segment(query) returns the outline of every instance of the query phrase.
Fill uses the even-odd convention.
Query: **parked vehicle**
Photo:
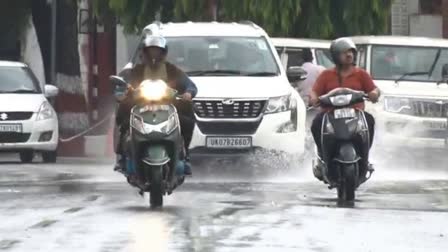
[[[58,119],[56,113],[46,97],[55,97],[58,93],[58,89],[51,85],[45,85],[43,91],[35,76],[26,64],[16,62],[0,61],[0,152],[16,152],[20,153],[21,162],[28,163],[32,162],[36,152],[41,153],[45,163],[52,163],[56,162],[57,156],[57,148],[59,139],[58,124]]]
[[[431,38],[386,36],[365,36],[352,38],[359,50],[358,65],[368,71],[372,76],[376,84],[381,90],[383,94],[381,102],[377,105],[370,105],[366,108],[375,116],[379,130],[378,140],[389,145],[409,145],[413,142],[421,144],[427,143],[432,146],[443,145],[448,146],[448,83],[448,40]]]
[[[153,207],[158,207],[163,205],[163,196],[167,194],[170,195],[177,186],[181,185],[184,181],[184,162],[185,152],[183,140],[181,133],[178,114],[173,102],[176,97],[177,91],[170,88],[164,81],[160,80],[153,81],[145,80],[140,85],[131,95],[137,104],[131,110],[131,126],[123,144],[127,159],[124,175],[127,177],[129,184],[140,189],[141,193],[150,192],[150,205]],[[111,80],[112,84],[122,90],[127,88],[127,83],[120,77],[112,75]]]
[[[355,192],[359,185],[369,179],[373,170],[368,163],[369,157],[369,131],[366,119],[363,111],[351,108],[354,104],[362,102],[367,95],[362,92],[344,88],[336,89],[325,95],[319,98],[321,105],[325,107],[334,108],[334,110],[326,113],[324,117],[321,137],[322,149],[322,161],[317,156],[317,161],[313,165],[313,170],[316,177],[322,177],[323,181],[328,184],[330,189],[337,188],[338,198],[342,202],[355,200]]]
[[[283,38],[272,38],[272,41],[282,62],[283,67],[287,69],[294,66],[302,66],[303,63],[302,54],[303,49],[307,48],[311,50],[314,59],[313,63],[319,65],[329,68],[334,67],[329,51],[331,41],[324,40],[310,39]]]
[[[159,33],[167,39],[169,61],[184,70],[197,85],[199,91],[194,101],[194,106],[197,123],[191,145],[191,154],[219,155],[231,155],[259,150],[302,155],[304,150],[306,108],[302,99],[289,83],[288,79],[299,79],[303,76],[293,69],[287,73],[284,69],[272,43],[264,30],[251,22],[235,23],[198,23],[188,22],[184,23],[152,24],[145,28],[143,34]],[[130,61],[118,75],[126,77],[128,69],[141,61],[141,47],[138,47]]]

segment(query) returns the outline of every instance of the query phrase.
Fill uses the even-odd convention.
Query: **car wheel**
[[[42,154],[43,162],[46,163],[56,163],[57,157],[57,152],[55,151],[51,151],[49,152],[43,152]]]
[[[22,163],[32,163],[32,162],[34,158],[34,152],[32,151],[23,151],[18,155],[20,155],[20,159]]]

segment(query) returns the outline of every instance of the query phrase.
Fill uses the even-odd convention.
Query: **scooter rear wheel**
[[[151,171],[151,175],[150,194],[150,205],[152,208],[157,207],[162,207],[163,205],[163,187],[162,189],[163,183],[163,167],[159,166],[161,167],[150,167]]]

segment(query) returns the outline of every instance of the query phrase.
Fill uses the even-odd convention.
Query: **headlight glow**
[[[287,111],[291,109],[291,95],[286,95],[288,96],[284,96],[272,98],[269,99],[268,105],[266,109],[266,112],[267,114],[276,113]]]
[[[386,111],[394,113],[410,113],[412,109],[411,106],[410,100],[407,98],[399,98],[388,97],[384,99],[384,107]]]
[[[160,80],[154,81],[148,80],[146,80],[142,82],[140,86],[140,90],[142,97],[149,101],[155,101],[160,100],[167,95],[168,86],[167,85],[164,81]]]
[[[50,103],[46,101],[41,105],[41,106],[38,113],[37,117],[36,121],[45,120],[52,118],[55,114],[53,109]]]

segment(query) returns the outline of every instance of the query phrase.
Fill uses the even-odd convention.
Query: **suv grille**
[[[30,137],[31,134],[29,133],[23,133],[3,132],[1,133],[0,134],[0,143],[24,143],[28,141]]]
[[[441,118],[447,118],[448,116],[448,101],[444,101],[443,105],[434,101],[421,101],[415,100],[411,102],[413,114],[416,116],[422,117]]]
[[[198,121],[197,124],[198,127],[203,134],[210,135],[250,135],[255,134],[262,120],[255,122],[204,122]]]
[[[0,112],[0,122],[3,121],[16,121],[27,120],[31,118],[33,114],[33,112]]]
[[[234,118],[256,118],[260,116],[264,109],[266,104],[265,100],[252,101],[248,100],[228,100],[231,102],[227,104],[221,100],[199,100],[194,102],[194,109],[197,116],[201,118],[217,118],[221,119],[225,118],[229,119]]]

